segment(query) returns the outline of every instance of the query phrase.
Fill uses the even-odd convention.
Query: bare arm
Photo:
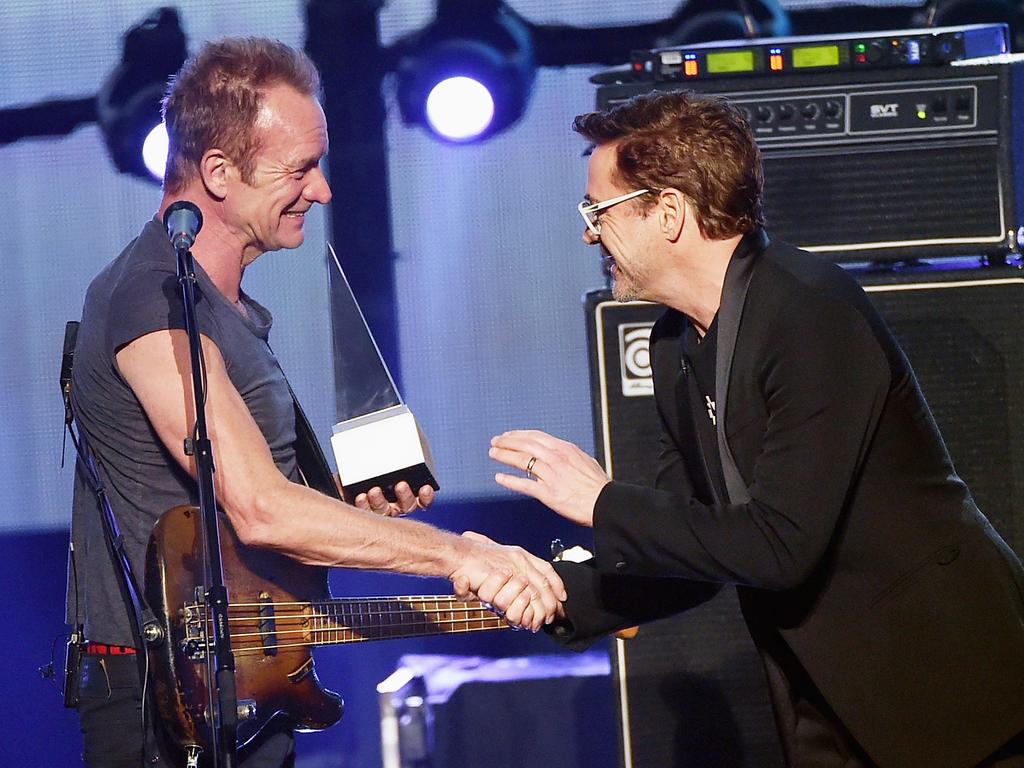
[[[207,423],[216,461],[215,486],[218,501],[242,541],[248,545],[273,549],[308,564],[345,566],[447,578],[506,611],[510,620],[534,628],[553,616],[564,591],[560,580],[549,565],[517,547],[506,547],[458,536],[409,519],[381,517],[328,497],[286,479],[275,466],[266,441],[227,374],[219,349],[210,339],[202,337],[207,373]],[[183,438],[190,433],[195,419],[192,400],[187,334],[179,329],[151,333],[134,340],[116,353],[119,370],[138,398],[160,438],[176,460],[194,476],[196,471],[194,459],[184,454]]]

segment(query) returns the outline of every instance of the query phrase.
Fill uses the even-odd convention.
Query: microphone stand
[[[200,336],[195,313],[195,266],[189,243],[180,240],[175,244],[178,280],[182,290],[182,297],[191,358],[191,368],[196,416],[194,437],[185,437],[185,453],[196,458],[200,509],[203,522],[208,582],[204,597],[208,612],[207,632],[212,623],[213,637],[212,661],[210,642],[204,647],[212,719],[210,724],[214,745],[214,767],[219,768],[233,768],[237,765],[236,736],[238,715],[235,679],[235,663],[231,649],[228,619],[228,594],[224,583],[213,474],[215,470],[205,415],[205,366],[203,362]],[[216,701],[209,685],[211,679],[215,679]],[[190,755],[189,765],[194,765],[199,755]]]

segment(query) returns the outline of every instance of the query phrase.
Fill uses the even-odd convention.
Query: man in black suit
[[[722,584],[736,584],[746,622],[764,662],[772,704],[787,763],[796,766],[1007,766],[1024,764],[1024,574],[1019,560],[982,515],[954,468],[907,359],[856,281],[833,263],[768,238],[763,228],[761,160],[751,131],[737,111],[718,99],[665,92],[576,118],[575,129],[596,146],[590,160],[587,200],[580,204],[586,242],[600,245],[617,299],[658,301],[668,308],[651,333],[656,402],[661,420],[661,460],[654,488],[611,481],[596,462],[575,446],[538,431],[513,431],[494,438],[490,456],[527,475],[497,474],[499,485],[533,496],[566,518],[594,529],[595,557],[587,563],[558,565],[570,597],[552,633],[570,647],[581,648],[609,631],[674,613],[703,601]]]

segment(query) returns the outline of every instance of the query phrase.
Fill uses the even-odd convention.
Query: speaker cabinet
[[[964,270],[922,268],[859,273],[858,277],[910,358],[960,475],[968,482],[978,504],[1018,554],[1024,547],[1024,352],[1019,330],[1024,304],[1024,274],[1011,266]],[[613,678],[617,687],[621,755],[623,768],[769,768],[783,765],[761,666],[740,614],[734,590],[725,588],[714,600],[685,614],[646,625],[634,639],[612,641]],[[604,290],[586,296],[595,432],[598,457],[612,477],[629,482],[652,483],[660,429],[652,395],[648,341],[651,326],[663,310],[659,305],[639,302],[619,304]]]
[[[862,273],[860,281],[888,323],[911,362],[952,457],[958,474],[967,482],[979,507],[1018,555],[1024,552],[1024,346],[1021,336],[1021,320],[1024,309],[1024,272],[1013,266],[969,270],[945,270],[921,268],[898,271]]]

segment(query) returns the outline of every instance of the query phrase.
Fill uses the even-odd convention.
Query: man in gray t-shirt
[[[269,549],[307,564],[385,570],[451,579],[459,596],[474,595],[495,605],[510,623],[535,630],[553,619],[566,593],[551,565],[516,547],[501,546],[479,535],[458,536],[400,516],[432,500],[432,491],[398,484],[398,501],[389,505],[378,488],[347,505],[296,482],[295,419],[287,385],[266,343],[271,315],[240,289],[244,268],[266,251],[297,247],[303,242],[303,216],[314,204],[327,204],[332,192],[319,166],[328,142],[316,70],[305,55],[272,40],[245,38],[208,43],[175,77],[163,107],[171,145],[158,219],[174,200],[189,199],[201,208],[204,224],[192,249],[197,264],[198,292],[197,312],[205,359],[207,421],[216,463],[215,485],[218,502],[242,545]],[[73,393],[76,416],[101,465],[102,477],[136,574],[142,574],[145,544],[154,521],[171,506],[196,502],[194,459],[183,451],[194,422],[189,353],[175,274],[174,253],[155,220],[94,280],[87,294],[75,358]],[[73,525],[77,554],[69,597],[69,622],[84,622],[89,643],[81,671],[79,709],[88,766],[140,765],[143,746],[133,632],[103,540],[96,501],[80,478],[76,485]],[[290,759],[291,734],[270,729],[244,765],[282,765]]]

